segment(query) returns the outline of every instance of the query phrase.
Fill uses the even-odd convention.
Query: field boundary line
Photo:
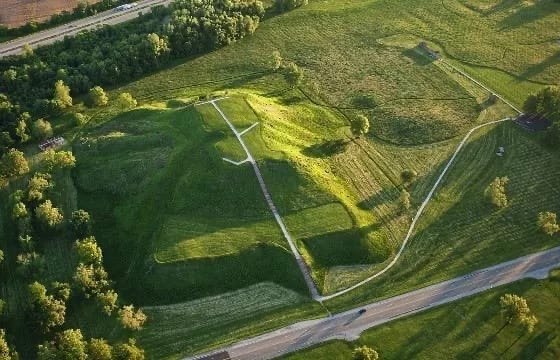
[[[306,283],[311,295],[314,300],[320,301],[321,297],[312,278],[308,267],[298,250],[281,217],[273,201],[256,161],[250,152],[242,137],[247,131],[255,127],[258,123],[252,125],[247,129],[241,132],[238,132],[234,125],[229,120],[221,109],[216,103],[217,101],[228,98],[226,97],[218,99],[214,99],[206,102],[196,104],[194,105],[212,104],[217,111],[228,125],[247,155],[247,159],[243,162],[249,162],[252,166],[266,201],[275,219],[279,226],[284,237],[288,242],[290,249],[294,256]]]
[[[471,135],[477,130],[486,126],[512,120],[508,117],[503,119],[497,120],[479,125],[471,129],[465,136],[459,144],[454,153],[448,162],[419,208],[415,215],[404,240],[399,250],[391,262],[384,267],[383,269],[354,285],[330,295],[319,297],[318,301],[325,301],[342,295],[362,286],[383,274],[393,267],[400,258],[408,243],[416,226],[418,220],[424,211],[429,202],[432,198],[436,190],[442,181],[447,172]]]

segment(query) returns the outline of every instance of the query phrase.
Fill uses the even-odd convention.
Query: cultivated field
[[[80,1],[76,0],[0,0],[0,25],[8,27],[18,27],[30,22],[42,22],[47,20],[53,15],[65,11],[71,11],[77,6]],[[87,2],[91,4],[98,2],[100,0],[88,0]]]

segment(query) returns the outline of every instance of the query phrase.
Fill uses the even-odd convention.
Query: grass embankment
[[[351,343],[335,341],[282,358],[287,360],[312,359],[351,359],[353,348],[365,344],[377,350],[382,359],[452,359],[557,359],[560,355],[560,343],[557,331],[560,326],[560,319],[557,315],[560,310],[560,278],[557,270],[556,275],[547,281],[527,280],[433,309],[371,329],[363,333],[358,341]],[[526,298],[529,306],[539,320],[534,332],[526,335],[518,326],[510,325],[501,330],[504,320],[500,313],[499,297],[506,293],[518,294]]]

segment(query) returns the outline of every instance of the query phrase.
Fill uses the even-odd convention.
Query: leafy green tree
[[[28,127],[27,125],[30,120],[30,116],[28,113],[24,113],[19,117],[15,131],[16,135],[20,138],[20,143],[24,143],[28,141],[30,138]]]
[[[0,329],[0,360],[18,360],[19,356],[16,351],[11,348],[10,347],[6,339],[6,333],[4,329]]]
[[[401,192],[399,199],[401,210],[404,211],[409,210],[411,206],[411,197],[409,192],[405,189],[404,188]]]
[[[23,153],[15,149],[11,149],[6,153],[4,154],[0,160],[0,174],[7,178],[23,175],[29,172],[29,166],[27,161]]]
[[[71,295],[71,288],[69,284],[68,283],[54,282],[53,281],[52,288],[55,295],[55,298],[60,299],[66,302],[68,301]]]
[[[144,350],[138,347],[134,339],[129,339],[128,343],[120,343],[115,346],[113,352],[113,360],[144,360],[145,356],[144,355]]]
[[[29,279],[30,278],[37,278],[44,272],[46,265],[46,261],[42,255],[33,251],[22,253],[23,254],[18,254],[16,258],[16,265],[17,263],[16,271],[21,277]]]
[[[4,260],[4,254],[3,250],[0,249],[0,262],[1,264]],[[3,304],[2,305],[3,307]]]
[[[14,204],[12,212],[12,218],[15,219],[23,218],[28,216],[28,213],[26,205],[22,202],[18,202]]]
[[[71,224],[74,235],[78,238],[82,238],[87,236],[91,234],[92,220],[90,214],[84,210],[80,209],[73,212],[71,219]]]
[[[87,265],[80,263],[77,268],[73,278],[76,285],[84,294],[88,298],[93,295],[96,295],[106,290],[110,285],[107,273],[102,266],[91,264]]]
[[[42,118],[41,118],[33,122],[32,130],[32,134],[35,140],[43,140],[52,137],[53,133],[52,127],[49,121],[46,120]]]
[[[284,76],[285,80],[290,87],[293,88],[297,87],[301,82],[302,81],[304,76],[303,72],[295,63],[291,62],[289,62],[284,68]]]
[[[72,98],[70,94],[70,88],[64,84],[63,80],[58,80],[55,84],[54,95],[54,99],[59,105],[59,107],[63,109],[72,106]]]
[[[43,153],[42,163],[43,167],[48,171],[53,171],[61,169],[69,169],[75,167],[76,160],[71,151],[56,151],[53,149],[49,149]]]
[[[90,103],[94,106],[104,106],[108,104],[109,99],[103,88],[99,86],[94,86],[96,87],[91,88],[89,92],[89,97]]]
[[[86,343],[80,330],[81,329],[69,329],[58,333],[53,341],[42,343],[44,344],[39,345],[37,360],[87,360],[86,347]]]
[[[23,250],[28,252],[32,252],[34,250],[35,246],[34,242],[31,236],[27,234],[23,234],[18,237],[18,242]]]
[[[499,208],[503,208],[507,207],[508,203],[507,195],[506,190],[506,186],[509,181],[508,177],[498,177],[493,180],[491,184],[486,188],[485,193],[486,198],[488,199],[490,203]]]
[[[46,332],[52,328],[63,324],[65,320],[66,308],[65,302],[60,299],[56,299],[53,295],[48,295],[45,287],[41,283],[35,282],[29,285],[29,298],[32,315],[34,319],[39,325],[42,330]]]
[[[88,342],[86,346],[87,360],[113,360],[112,352],[113,350],[111,345],[109,345],[107,341],[103,339],[92,338]]]
[[[560,227],[557,223],[557,214],[550,212],[541,212],[538,216],[537,226],[546,234],[551,236],[560,231]]]
[[[360,347],[356,347],[353,352],[353,359],[358,360],[378,360],[379,356],[377,352],[373,349],[365,345],[364,345]]]
[[[366,116],[362,115],[359,115],[352,121],[351,126],[351,130],[353,135],[357,138],[361,137],[369,132],[370,126],[369,120]]]
[[[63,222],[64,218],[62,214],[59,209],[53,206],[51,200],[47,200],[41,204],[35,209],[35,213],[37,218],[41,224],[47,228],[55,228]]]
[[[117,98],[116,103],[118,107],[124,110],[125,110],[136,107],[137,105],[137,101],[133,98],[131,94],[124,92],[126,93],[121,93]]]
[[[95,237],[91,236],[80,240],[76,241],[75,246],[78,256],[79,262],[87,265],[92,264],[97,265],[101,265],[103,257],[101,248],[97,244]]]
[[[52,188],[51,177],[49,174],[39,173],[35,173],[32,177],[28,182],[27,193],[27,201],[40,201],[44,199],[44,194],[46,190]]]
[[[106,291],[98,293],[96,297],[98,301],[102,308],[103,312],[110,316],[117,307],[118,294],[114,291],[110,289]]]
[[[406,169],[401,172],[401,180],[405,186],[409,186],[417,177],[418,175],[416,171],[410,169]]]
[[[272,67],[274,71],[275,71],[279,70],[282,66],[283,62],[283,59],[280,52],[278,50],[274,50],[272,53]]]
[[[81,113],[73,113],[72,115],[73,123],[77,126],[81,126],[85,124],[89,120],[87,116]]]
[[[23,45],[22,50],[22,54],[23,58],[30,58],[34,56],[34,52],[32,47],[27,43]]]
[[[127,305],[129,306],[124,306],[120,309],[118,313],[119,315],[119,319],[121,323],[125,328],[133,330],[140,330],[146,321],[148,317],[139,309],[135,310],[133,305]]]

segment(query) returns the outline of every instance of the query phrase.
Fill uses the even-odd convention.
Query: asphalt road
[[[27,44],[34,48],[52,43],[58,40],[63,40],[65,36],[73,36],[82,31],[104,25],[113,25],[136,18],[139,12],[147,13],[153,7],[157,5],[163,5],[167,6],[173,0],[145,0],[137,2],[137,6],[125,11],[121,11],[109,10],[90,17],[77,20],[70,23],[15,39],[4,43],[0,43],[0,57],[20,54],[24,45]]]
[[[502,285],[526,278],[533,278],[542,279],[547,277],[550,270],[560,266],[560,247],[552,249],[520,258],[471,273],[467,275],[361,307],[357,308],[326,318],[302,322],[250,339],[238,343],[223,349],[188,359],[226,359],[253,360],[270,359],[327,341],[335,339],[353,340],[358,338],[361,332],[372,327],[415,313],[487,290]],[[364,314],[357,313],[361,309],[367,309]]]

